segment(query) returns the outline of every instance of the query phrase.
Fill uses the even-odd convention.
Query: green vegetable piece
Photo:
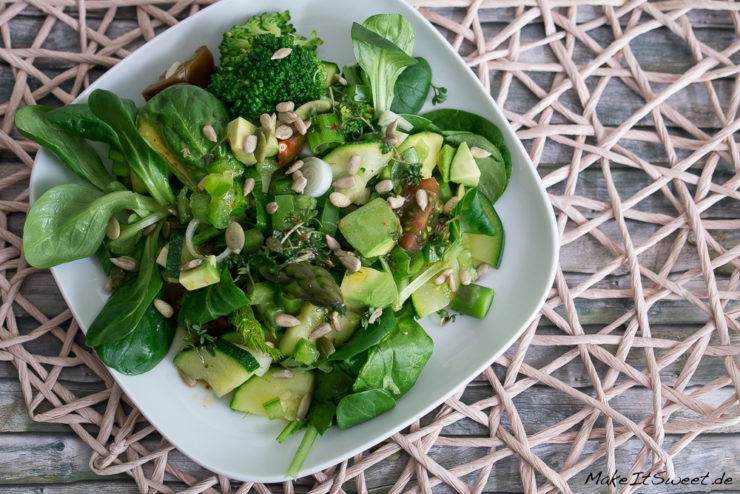
[[[174,338],[176,327],[174,319],[163,317],[153,305],[149,305],[134,330],[124,338],[99,345],[94,348],[96,352],[105,365],[125,375],[139,375],[147,372],[156,366],[166,356]]]
[[[190,270],[179,271],[179,283],[184,286],[187,290],[192,291],[205,288],[211,285],[219,283],[220,279],[220,274],[217,267],[215,256],[210,255],[206,258],[202,264]]]
[[[205,180],[203,182],[204,189],[213,197],[218,197],[224,195],[233,185],[233,172],[223,172],[221,173],[212,173],[206,176]]]
[[[390,110],[397,114],[415,114],[419,112],[423,106],[428,96],[431,85],[432,75],[432,70],[428,62],[423,57],[415,57],[417,63],[406,68],[399,76],[394,86],[394,95]]]
[[[330,273],[322,267],[313,265],[303,262],[295,262],[279,266],[259,265],[260,272],[265,278],[278,284],[281,290],[293,297],[310,302],[317,306],[331,308],[338,308],[344,303],[342,294],[336,282]]]
[[[264,235],[258,228],[253,228],[245,231],[245,242],[243,247],[242,252],[248,254],[256,252],[263,244],[265,239]]]
[[[422,318],[434,313],[448,306],[452,300],[453,294],[448,283],[436,284],[431,279],[421,286],[411,294],[411,298],[414,309],[417,315]]]
[[[296,345],[293,355],[293,358],[297,361],[307,366],[314,364],[319,359],[319,352],[317,349],[315,344],[310,342],[306,338],[301,338]]]
[[[305,428],[306,424],[304,421],[290,421],[276,438],[276,441],[281,444],[296,433],[302,429]],[[297,468],[300,470],[300,467]]]
[[[304,302],[303,300],[293,297],[284,292],[278,292],[277,299],[277,303],[282,306],[285,311],[285,313],[293,315],[297,314],[300,310]]]
[[[117,133],[110,126],[94,115],[87,104],[71,104],[49,111],[45,116],[48,121],[66,131],[86,139],[105,143],[109,145],[117,152],[119,152],[120,144]]]
[[[450,169],[453,158],[456,152],[456,149],[448,144],[444,144],[441,150],[439,160],[438,166],[443,183],[449,182],[450,178]]]
[[[400,319],[395,329],[372,349],[356,380],[353,385],[353,391],[359,392],[371,389],[384,389],[390,392],[394,398],[398,398],[404,394],[413,386],[431,355],[433,348],[433,341],[424,331],[421,326],[410,317]]]
[[[23,230],[23,249],[24,255],[29,264],[38,268],[46,268],[93,255],[103,240],[109,220],[117,212],[128,209],[136,211],[140,216],[144,216],[157,209],[158,205],[151,198],[128,191],[115,192],[104,194],[90,187],[74,184],[62,184],[47,190],[30,208]]]
[[[312,152],[317,155],[323,155],[331,149],[345,142],[344,134],[339,130],[340,122],[337,116],[333,113],[325,113],[317,116],[315,122],[307,135],[307,139]]]
[[[309,196],[292,194],[276,195],[274,199],[278,206],[277,211],[272,216],[272,230],[285,231],[295,226],[294,218],[298,217],[306,213],[315,209],[316,205],[316,198]]]
[[[451,309],[460,313],[481,319],[485,318],[492,304],[495,293],[493,289],[479,285],[473,284],[464,286],[460,286],[453,297],[451,305]]]
[[[314,115],[318,115],[325,114],[333,109],[331,101],[320,99],[309,101],[301,105],[293,111],[301,119],[306,120],[310,118]],[[338,68],[336,64],[329,62],[323,62],[325,69],[330,68],[325,72],[329,81],[332,78],[334,74],[338,73]]]
[[[49,122],[46,117],[52,108],[38,105],[20,107],[15,114],[15,126],[22,135],[50,149],[78,175],[99,189],[104,189],[113,179],[106,170],[97,152],[84,139],[65,130],[60,127]]]
[[[310,372],[304,372],[293,369],[291,377],[273,377],[275,372],[285,371],[282,367],[273,366],[268,372],[261,376],[256,376],[241,385],[234,393],[230,406],[233,410],[260,416],[265,416],[266,412],[263,404],[275,399],[279,400],[284,411],[285,419],[294,421],[302,399],[314,389],[314,374]]]
[[[330,202],[331,201],[325,200],[319,220],[322,232],[331,236],[335,235],[340,215],[339,209]]]
[[[334,353],[327,357],[327,361],[339,361],[348,360],[355,356],[360,354],[373,347],[378,343],[396,327],[397,320],[392,310],[385,310],[380,317],[373,324],[369,324],[367,328],[363,331],[356,333],[354,337]]]
[[[338,403],[336,413],[337,426],[341,429],[346,429],[364,422],[384,413],[389,410],[395,407],[396,401],[391,393],[384,389],[371,389],[366,391],[351,394],[346,396]]]
[[[251,292],[249,292],[250,302],[253,305],[272,304],[277,291],[276,287],[270,282],[257,282],[252,287]]]
[[[243,345],[250,349],[275,359],[281,358],[282,354],[279,350],[266,344],[265,328],[257,321],[251,306],[246,305],[234,311],[229,316],[229,321],[235,328],[235,332],[241,337],[238,343]]]
[[[348,175],[348,163],[353,154],[361,157],[361,172],[355,175],[355,185],[346,189],[336,189],[354,202],[358,201],[364,194],[368,183],[371,179],[380,173],[393,156],[393,152],[384,148],[382,143],[377,141],[363,141],[355,143],[342,145],[334,149],[323,158],[331,167],[333,179],[337,179]]]
[[[365,205],[346,215],[339,221],[339,229],[348,242],[365,257],[373,257],[387,254],[393,248],[400,233],[400,221],[386,201],[381,198],[376,198]]]
[[[280,398],[274,398],[262,404],[266,417],[271,420],[280,419],[285,419],[285,412],[283,409]]]
[[[480,180],[481,172],[466,142],[462,142],[456,152],[450,165],[449,178],[450,181],[472,187],[477,186]]]
[[[390,252],[390,260],[394,277],[399,280],[405,279],[409,277],[413,276],[423,269],[425,262],[424,256],[420,251],[413,252],[409,252],[397,246]]]
[[[86,334],[86,344],[91,348],[125,338],[135,330],[155,297],[159,293],[163,283],[155,264],[159,230],[158,230],[146,238],[139,264],[139,270],[136,275],[127,277],[113,292],[89,328]]]
[[[465,194],[455,210],[455,215],[459,218],[459,222],[462,232],[493,236],[497,235],[496,223],[500,224],[500,220],[495,212],[491,203],[485,195],[481,193],[475,188],[471,188]]]
[[[287,475],[292,478],[297,478],[301,468],[303,465],[319,433],[316,427],[310,424],[306,429],[303,438],[295,455],[287,471]]]
[[[195,290],[187,292],[183,297],[179,316],[179,324],[185,328],[189,325],[201,325],[230,313],[248,304],[249,300],[242,290],[237,287],[228,269],[224,268],[217,283]],[[194,269],[198,269],[210,263],[205,263]]]
[[[260,366],[256,359],[246,350],[221,338],[217,338],[210,346],[203,346],[192,349],[186,349],[177,354],[174,359],[174,363],[178,369],[193,379],[206,381],[216,395],[220,398],[248,380]]]
[[[428,178],[432,176],[433,171],[439,160],[440,152],[443,142],[443,136],[433,132],[426,131],[420,133],[414,134],[407,137],[398,148],[398,152],[403,152],[413,147],[418,155],[418,160],[422,163],[421,174],[421,178]]]
[[[502,256],[505,236],[503,230],[495,236],[491,236],[468,233],[463,233],[463,241],[466,249],[470,251],[474,260],[480,263],[484,263],[496,268],[498,268],[500,264]]]
[[[180,275],[180,270],[184,243],[185,229],[181,228],[178,228],[171,231],[169,242],[167,249],[167,255],[165,273],[165,278],[169,280],[177,280]]]
[[[340,288],[344,297],[345,302],[350,309],[359,312],[363,312],[367,307],[382,308],[394,302],[397,296],[397,292],[396,285],[391,274],[368,267],[362,267],[360,270],[353,273],[345,273]]]
[[[257,161],[252,150],[250,153],[245,151],[244,146],[245,139],[251,135],[256,135],[258,127],[242,117],[238,117],[228,123],[226,128],[227,138],[234,156],[241,162],[246,165],[254,165]]]
[[[153,198],[159,203],[164,205],[172,204],[176,201],[168,179],[168,162],[150,146],[138,131],[124,102],[116,95],[108,90],[96,89],[90,94],[88,103],[93,113],[115,130],[119,137],[123,157],[129,164],[132,170],[145,186]]]
[[[293,356],[300,340],[309,338],[313,329],[323,321],[326,311],[310,303],[304,303],[298,317],[300,324],[286,329],[284,334],[280,339],[278,347],[283,354]]]
[[[399,14],[380,14],[369,17],[361,24],[353,23],[351,30],[354,54],[356,59],[370,80],[374,107],[376,116],[391,108],[394,96],[394,87],[398,78],[406,67],[416,64],[417,60],[412,57],[414,45],[414,30],[409,20]]]

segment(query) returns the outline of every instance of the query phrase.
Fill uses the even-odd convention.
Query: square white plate
[[[140,92],[175,60],[185,60],[199,45],[207,44],[215,55],[223,32],[257,13],[289,8],[298,33],[307,34],[314,28],[325,43],[319,47],[319,56],[341,65],[354,62],[350,32],[351,25],[377,13],[398,12],[410,19],[416,31],[415,55],[426,57],[433,69],[433,83],[448,87],[448,101],[441,107],[462,109],[483,115],[501,128],[512,155],[513,173],[508,189],[496,205],[505,227],[506,240],[501,269],[492,271],[484,283],[498,291],[492,309],[484,322],[464,317],[442,328],[424,320],[424,326],[435,341],[434,353],[414,388],[392,410],[368,422],[345,431],[333,428],[317,440],[300,474],[304,476],[328,467],[372,446],[433,409],[481,371],[509,347],[537,313],[554,279],[558,248],[553,212],[534,166],[500,110],[468,68],[436,29],[407,4],[397,0],[358,2],[331,0],[277,2],[273,0],[223,0],[164,32],[103,75],[77,99],[84,101],[91,90],[103,87],[143,104]],[[166,359],[147,374],[133,377],[111,372],[148,420],[183,453],[210,470],[237,479],[272,483],[286,479],[286,471],[302,435],[300,433],[281,445],[274,440],[285,424],[230,411],[227,398],[218,400],[203,388],[189,388],[181,381],[171,360],[181,343],[177,341]],[[90,325],[108,297],[103,288],[105,276],[98,260],[89,258],[51,268],[63,296],[84,331]],[[80,180],[44,148],[37,155],[31,179],[31,201],[53,185]]]

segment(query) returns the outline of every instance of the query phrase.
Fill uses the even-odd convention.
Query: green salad
[[[87,183],[52,186],[31,206],[24,228],[23,251],[29,264],[41,269],[96,255],[107,273],[108,300],[86,333],[86,341],[106,365],[126,375],[144,374],[160,362],[174,344],[180,349],[173,360],[186,384],[204,383],[219,397],[229,396],[233,410],[287,422],[278,442],[302,431],[304,435],[288,474],[296,476],[315,439],[334,424],[344,430],[390,410],[415,383],[433,351],[433,342],[416,319],[439,313],[442,324],[460,315],[485,319],[495,292],[476,282],[500,262],[505,233],[493,205],[507,187],[512,163],[500,130],[484,117],[451,108],[418,114],[429,98],[434,105],[445,102],[447,89],[433,85],[431,64],[414,54],[414,29],[401,14],[378,14],[350,27],[356,64],[340,67],[319,57],[322,41],[316,33],[297,34],[288,12],[256,15],[222,35],[219,67],[207,47],[200,47],[189,60],[175,62],[143,91],[143,106],[101,88],[91,92],[87,102],[54,109],[39,105],[22,107],[14,120],[19,132],[47,147]],[[100,155],[91,141],[107,144],[107,155]]]

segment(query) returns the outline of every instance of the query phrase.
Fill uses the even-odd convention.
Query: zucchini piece
[[[299,406],[305,395],[312,392],[314,383],[314,373],[307,372],[292,371],[293,375],[288,378],[276,378],[271,375],[275,371],[282,370],[282,367],[273,367],[267,374],[251,379],[240,386],[234,393],[230,406],[233,410],[260,416],[267,416],[264,404],[279,398],[284,414],[284,418],[288,420],[295,420]]]
[[[234,330],[223,333],[220,337],[224,340],[238,346],[251,354],[257,362],[259,366],[254,372],[254,375],[261,376],[267,372],[272,362],[272,358],[257,350],[252,349],[245,346],[241,334]]]
[[[358,155],[361,159],[360,163],[361,171],[355,176],[356,180],[355,185],[349,188],[335,190],[346,195],[351,201],[355,202],[361,199],[368,182],[374,177],[379,174],[388,163],[393,155],[392,150],[384,154],[382,143],[378,141],[363,141],[357,143],[345,144],[337,147],[327,154],[323,159],[331,167],[333,180],[343,177],[348,175],[348,164],[352,155]]]
[[[174,363],[177,368],[192,378],[205,381],[213,390],[218,397],[223,396],[248,380],[261,366],[250,352],[219,337],[213,342],[212,354],[205,348],[194,349],[190,348],[184,350],[175,356]]]

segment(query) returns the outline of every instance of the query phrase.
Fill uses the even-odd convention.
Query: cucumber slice
[[[390,152],[384,153],[380,141],[365,141],[363,142],[342,145],[337,147],[326,155],[323,159],[331,167],[333,180],[348,175],[348,164],[351,156],[357,154],[361,159],[360,163],[361,171],[355,176],[356,182],[354,186],[346,189],[335,189],[347,196],[350,200],[354,202],[360,199],[369,180],[381,172],[394,154]]]
[[[474,261],[481,263],[485,263],[497,269],[500,265],[505,239],[504,229],[499,216],[493,208],[489,212],[489,216],[496,231],[496,235],[491,236],[469,233],[463,233],[463,240],[465,248],[471,252]]]
[[[452,300],[454,294],[451,290],[447,282],[437,285],[431,280],[423,285],[411,294],[412,303],[416,312],[419,317],[425,317],[442,309],[449,305]]]
[[[246,350],[223,339],[217,338],[213,344],[213,354],[204,348],[194,349],[185,349],[175,356],[174,363],[178,369],[194,379],[205,381],[213,390],[218,397],[225,395],[249,379],[260,366],[256,359]]]
[[[244,349],[252,355],[259,365],[259,367],[254,371],[254,375],[261,376],[267,372],[272,362],[272,358],[268,355],[266,355],[259,351],[247,347],[243,345],[243,337],[236,331],[228,331],[220,336],[222,339],[236,345],[240,348]]]
[[[260,416],[267,416],[264,404],[279,398],[286,420],[295,420],[297,411],[305,395],[313,391],[314,377],[313,372],[305,372],[293,371],[292,377],[286,378],[276,378],[272,376],[272,372],[283,369],[280,367],[273,367],[270,372],[262,376],[251,379],[240,386],[234,393],[230,406],[233,410]]]

